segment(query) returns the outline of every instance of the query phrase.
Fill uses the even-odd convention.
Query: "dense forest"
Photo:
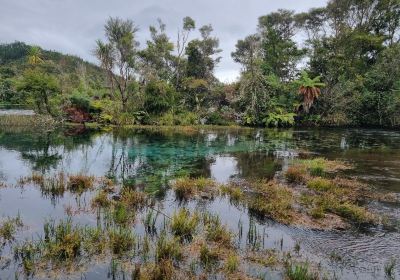
[[[257,32],[237,42],[236,49],[231,55],[233,60],[241,65],[241,74],[237,81],[229,84],[220,82],[213,74],[221,58],[218,38],[213,35],[212,25],[198,27],[191,17],[184,18],[175,43],[166,32],[166,26],[161,20],[149,28],[150,36],[143,47],[137,40],[137,28],[131,20],[110,17],[105,25],[105,38],[93,43],[93,54],[99,60],[99,67],[75,57],[64,55],[19,42],[0,45],[0,103],[21,105],[34,109],[37,113],[50,115],[56,119],[77,122],[92,122],[121,125],[139,124],[178,125],[211,124],[222,125],[234,124],[279,127],[298,125],[399,127],[400,123],[400,0],[330,0],[326,7],[315,8],[303,13],[286,10],[279,10],[259,18]],[[200,35],[197,39],[194,34],[197,29]]]

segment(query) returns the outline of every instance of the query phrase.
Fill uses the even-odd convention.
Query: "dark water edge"
[[[346,171],[344,175],[357,178],[369,184],[378,192],[391,192],[400,193],[400,132],[387,130],[363,129],[297,129],[285,130],[251,129],[204,129],[183,131],[147,129],[143,128],[123,130],[100,131],[84,130],[74,128],[45,131],[27,131],[20,129],[0,129],[0,180],[11,186],[22,176],[28,176],[33,172],[52,174],[62,171],[70,173],[82,173],[113,178],[126,185],[140,185],[147,192],[155,196],[166,214],[171,214],[179,207],[209,211],[220,215],[222,221],[237,233],[239,223],[243,224],[243,229],[246,233],[251,222],[255,224],[258,232],[262,239],[262,247],[291,252],[296,243],[300,243],[302,256],[321,265],[332,277],[336,275],[340,279],[384,279],[384,265],[393,258],[400,259],[400,235],[397,230],[374,228],[366,232],[318,231],[287,226],[268,220],[260,220],[241,207],[233,205],[227,198],[217,198],[212,201],[193,201],[181,205],[165,184],[169,179],[183,175],[211,177],[220,182],[237,179],[271,178],[287,167],[289,161],[294,158],[319,156],[346,161],[353,165],[354,169]],[[15,216],[18,212],[29,226],[17,235],[17,240],[31,238],[41,231],[43,222],[47,218],[62,219],[65,215],[65,206],[70,205],[85,209],[94,194],[89,192],[78,197],[68,193],[61,197],[47,196],[36,188],[18,188],[9,187],[0,189],[0,217]],[[88,271],[63,277],[81,279],[112,279],[109,273],[109,260],[88,266]],[[400,217],[399,204],[385,204],[376,202],[368,206],[372,209],[387,214],[395,220]],[[96,225],[96,218],[93,213],[85,212],[75,217],[78,223]],[[14,272],[17,268],[11,264],[0,271],[0,279],[14,279]],[[281,279],[283,275],[276,271],[266,271],[273,279]],[[117,278],[123,280],[123,272]],[[139,233],[144,229],[134,228]],[[331,255],[341,256],[339,260]],[[245,238],[241,245],[246,246]],[[400,272],[396,266],[397,277]],[[7,255],[7,248],[2,254]]]

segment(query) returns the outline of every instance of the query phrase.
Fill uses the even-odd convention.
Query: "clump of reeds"
[[[206,244],[202,244],[200,250],[200,257],[199,255],[200,262],[203,266],[205,269],[209,270],[211,269],[217,265],[219,260],[219,255],[217,250],[212,248],[209,248]]]
[[[156,260],[157,262],[161,262],[167,260],[176,261],[180,261],[182,258],[182,251],[181,246],[178,239],[176,237],[172,238],[168,237],[166,232],[164,230],[160,235],[159,239],[157,240],[156,247]]]
[[[70,175],[68,179],[68,188],[71,192],[80,194],[87,190],[92,189],[93,187],[95,178],[93,176],[89,176],[81,174],[77,174],[79,175]]]
[[[203,221],[205,228],[206,235],[206,240],[209,241],[218,243],[219,246],[230,247],[232,244],[232,235],[230,231],[228,230],[226,226],[222,225],[219,216],[206,213],[206,214],[203,215]]]
[[[254,187],[259,193],[252,198],[251,198],[248,206],[250,210],[268,217],[281,222],[288,223],[292,220],[294,211],[293,208],[294,200],[293,191],[287,187],[276,183],[272,181],[273,182],[259,182],[255,183]]]
[[[172,233],[177,236],[178,236],[182,239],[189,240],[192,238],[195,233],[200,220],[199,215],[196,211],[195,213],[191,215],[189,211],[183,208],[173,214],[170,225]]]
[[[124,254],[131,251],[135,246],[135,237],[131,230],[125,228],[121,228],[119,229],[112,229],[108,232],[109,240],[109,246],[113,254],[120,255]]]
[[[23,227],[23,223],[21,218],[19,214],[18,214],[16,218],[8,218],[4,221],[0,223],[0,245],[14,240],[14,237],[18,229]]]
[[[287,279],[292,280],[316,280],[318,279],[318,275],[310,271],[309,265],[306,263],[304,264],[287,264],[286,269],[286,275]]]
[[[221,194],[229,196],[229,198],[235,202],[238,202],[242,200],[244,196],[243,190],[239,187],[232,184],[227,184],[229,185],[222,185],[220,188]]]
[[[172,187],[175,191],[176,195],[181,198],[189,198],[194,196],[202,192],[207,193],[213,193],[216,191],[217,183],[211,179],[206,178],[202,177],[198,178],[192,178],[185,177],[176,179],[172,184]]]

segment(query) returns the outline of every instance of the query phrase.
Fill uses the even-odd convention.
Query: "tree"
[[[42,63],[43,61],[41,57],[42,56],[41,49],[37,46],[32,46],[29,51],[28,56],[28,60],[29,64],[34,65],[36,65]]]
[[[52,107],[51,102],[51,98],[55,96],[59,91],[59,87],[57,79],[53,76],[46,73],[38,69],[28,69],[24,74],[23,78],[17,86],[17,90],[22,91],[33,98],[34,104],[36,108],[39,113],[43,113],[45,112],[52,116],[55,116],[55,113]]]
[[[107,39],[107,43],[104,43],[100,40],[97,41],[97,46],[95,50],[95,55],[101,61],[101,66],[106,72],[108,76],[111,89],[114,95],[116,91],[119,93],[123,111],[127,110],[127,102],[129,98],[133,93],[131,91],[132,87],[132,83],[135,83],[135,76],[137,65],[137,48],[139,44],[135,39],[136,32],[138,31],[138,28],[134,26],[133,22],[129,20],[124,20],[117,18],[110,18],[105,25],[105,34]]]
[[[265,16],[260,17],[258,27],[261,40],[261,46],[263,62],[262,67],[264,75],[275,75],[283,81],[289,81],[293,79],[296,73],[296,68],[298,63],[305,53],[305,50],[298,49],[293,37],[295,35],[296,27],[293,11],[283,10],[278,10],[278,11]]]
[[[176,88],[180,88],[181,79],[184,74],[184,69],[182,60],[184,55],[186,51],[186,48],[191,31],[193,31],[196,27],[195,21],[190,17],[185,17],[183,20],[183,26],[181,30],[178,30],[176,47],[177,53],[177,55],[175,65],[175,72]]]
[[[158,18],[158,27],[152,26],[149,28],[151,36],[151,40],[147,40],[147,48],[139,52],[142,62],[140,66],[142,75],[145,82],[154,79],[159,79],[169,81],[171,81],[173,77],[173,63],[175,59],[172,53],[174,49],[174,44],[170,40],[165,31],[166,27],[164,23]]]
[[[297,82],[299,85],[299,92],[302,96],[303,100],[303,109],[307,114],[314,102],[314,100],[318,98],[321,93],[321,92],[320,88],[325,86],[325,84],[321,82],[320,81],[321,77],[320,76],[314,77],[316,78],[311,79],[306,71],[302,71],[301,74],[300,78]]]
[[[188,57],[187,68],[186,73],[187,77],[192,77],[198,79],[202,79],[206,80],[210,83],[214,78],[214,70],[216,66],[220,61],[221,57],[217,56],[221,51],[219,48],[219,40],[216,38],[211,36],[213,29],[211,25],[205,25],[199,29],[201,36],[201,40],[197,39],[193,40],[189,43],[187,48],[186,53]]]
[[[156,80],[152,80],[146,85],[145,90],[145,97],[144,108],[149,114],[153,114],[160,115],[166,112],[172,108],[174,103],[174,99],[176,94],[175,89],[165,81]]]

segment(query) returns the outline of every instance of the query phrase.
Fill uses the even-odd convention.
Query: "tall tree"
[[[152,79],[159,79],[168,81],[172,81],[173,71],[173,64],[175,59],[173,55],[174,45],[170,40],[166,32],[166,27],[164,23],[158,18],[158,26],[150,26],[149,30],[151,35],[151,40],[147,40],[147,48],[139,52],[140,56],[142,60],[141,67],[141,72],[144,80],[147,82]]]
[[[181,81],[184,74],[185,65],[184,64],[183,58],[186,52],[186,48],[188,43],[190,33],[196,28],[196,24],[194,20],[190,17],[185,17],[183,20],[183,24],[182,29],[178,30],[177,36],[176,49],[177,53],[175,65],[175,71],[176,89],[180,88]]]
[[[133,94],[132,89],[136,87],[131,86],[137,81],[135,75],[137,68],[137,49],[139,45],[135,38],[138,28],[129,20],[124,20],[117,18],[110,18],[105,25],[105,33],[107,40],[106,44],[100,40],[97,41],[97,46],[95,50],[95,54],[101,63],[101,67],[105,70],[109,78],[110,86],[113,94],[118,93],[121,101],[123,111],[127,111],[127,104],[129,97]]]
[[[295,77],[297,65],[298,63],[305,53],[305,51],[298,48],[295,41],[293,39],[296,29],[296,24],[293,11],[283,10],[278,10],[278,11],[259,18],[259,22],[258,26],[260,37],[261,37],[263,62],[262,67],[265,75],[273,74],[280,78],[283,81],[290,81]]]

